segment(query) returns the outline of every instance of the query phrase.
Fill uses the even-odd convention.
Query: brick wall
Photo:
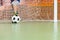
[[[53,5],[51,6],[45,6],[47,5],[43,6],[37,6],[39,5],[35,6],[30,6],[26,4],[29,4],[28,1],[26,3],[19,6],[19,11],[18,9],[19,15],[23,20],[37,20],[35,19],[44,20],[53,20],[54,16],[54,12],[53,14],[54,11],[53,9]],[[4,10],[2,11],[0,11],[1,16],[0,14],[0,20],[11,20],[12,15],[13,17],[13,12],[12,8],[10,4],[10,1],[7,0],[7,2],[4,1]],[[8,4],[10,5],[7,5]]]
[[[53,20],[54,16],[53,6],[47,7],[46,5],[45,7],[41,6],[32,6],[28,7],[30,6],[26,6],[22,5],[24,6],[20,6],[19,13],[20,11],[20,15],[22,19],[35,20],[37,19],[42,20]]]
[[[60,0],[58,0],[58,20],[60,20]]]

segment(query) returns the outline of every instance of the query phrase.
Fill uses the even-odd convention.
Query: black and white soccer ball
[[[15,15],[12,17],[12,23],[16,23],[20,22],[21,18],[19,16]]]

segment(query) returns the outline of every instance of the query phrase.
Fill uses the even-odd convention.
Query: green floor
[[[54,32],[54,23],[52,22],[20,22],[22,23],[14,24],[6,23],[0,24],[0,40],[60,40],[60,22],[58,23],[57,24],[58,29],[57,32]]]

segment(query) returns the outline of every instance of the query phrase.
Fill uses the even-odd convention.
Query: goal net
[[[24,1],[24,2],[25,3],[21,4],[23,1],[21,2],[19,7],[18,11],[19,15],[20,16],[22,20],[41,20],[39,21],[44,20],[54,20],[54,1],[52,0],[47,1],[49,0],[27,0],[29,1],[25,0]],[[11,21],[11,17],[12,17],[14,12],[11,7],[12,6],[7,5],[9,6],[5,6],[4,9],[6,9],[1,11],[0,9],[0,21],[7,21],[5,22],[10,21]],[[6,0],[7,2],[8,4],[8,1]],[[0,8],[2,8],[1,6]]]

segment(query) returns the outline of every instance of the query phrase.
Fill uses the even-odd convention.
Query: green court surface
[[[1,23],[0,26],[0,40],[60,40],[60,22],[59,22],[55,24],[52,22],[21,22],[17,24],[7,23]],[[55,25],[56,25],[56,26],[55,27]],[[56,30],[55,31],[55,29],[56,29]]]

